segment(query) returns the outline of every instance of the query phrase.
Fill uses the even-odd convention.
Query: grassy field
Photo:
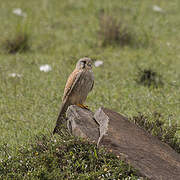
[[[153,114],[157,113],[161,114],[161,118],[168,126],[176,123],[180,126],[180,47],[179,43],[180,31],[180,0],[167,1],[161,0],[157,1],[153,0],[135,1],[130,0],[122,1],[116,0],[112,1],[104,0],[95,1],[89,0],[84,1],[62,0],[33,0],[29,1],[21,0],[0,0],[0,19],[1,23],[0,30],[1,35],[0,40],[0,123],[0,145],[7,144],[8,147],[17,148],[22,145],[29,143],[32,138],[39,134],[49,135],[53,130],[61,103],[61,99],[65,83],[69,74],[73,69],[78,59],[85,56],[90,57],[95,60],[99,60],[103,61],[103,65],[98,67],[94,67],[95,83],[94,90],[88,95],[87,104],[93,111],[102,106],[112,109],[126,116],[131,118],[140,112],[147,115],[149,119],[153,121]],[[18,43],[21,36],[25,38],[26,51],[22,53],[23,47],[16,53],[11,51],[13,42]],[[49,64],[53,69],[48,72],[43,72],[39,70],[40,66],[44,64]],[[13,13],[15,8],[21,8],[22,12],[20,16]],[[155,5],[160,6],[161,10],[152,10]],[[12,73],[16,73],[16,77],[12,77]],[[180,136],[180,132],[177,132],[177,136]]]

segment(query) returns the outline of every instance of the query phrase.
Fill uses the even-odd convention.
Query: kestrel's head
[[[76,68],[79,69],[92,69],[92,65],[93,63],[91,59],[86,57],[80,59],[79,60],[76,65]]]

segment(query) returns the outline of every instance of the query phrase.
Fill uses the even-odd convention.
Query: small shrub
[[[148,87],[152,87],[157,88],[163,85],[162,77],[156,72],[150,69],[146,69],[142,70],[139,68],[139,70],[136,81],[139,84],[141,84]]]
[[[131,177],[137,180],[137,176],[135,170],[131,167],[123,162],[114,155],[105,151],[104,149],[98,149],[95,145],[83,140],[69,136],[65,131],[61,132],[61,136],[55,137],[51,137],[42,135],[36,137],[35,141],[30,145],[23,146],[17,150],[17,154],[13,156],[14,155],[7,154],[4,159],[0,159],[0,179],[53,179],[105,179],[110,179],[118,178],[122,179],[127,177]]]
[[[153,116],[154,121],[150,121],[148,117],[147,116],[142,114],[143,113],[139,113],[138,116],[134,116],[132,119],[132,121],[140,127],[141,127],[145,130],[151,134],[155,136],[160,140],[163,142],[167,143],[170,146],[177,152],[180,153],[180,140],[177,136],[178,127],[177,124],[170,126],[165,125],[165,122],[162,120],[160,119],[162,118],[160,114],[158,113],[154,113]]]
[[[6,52],[7,50],[7,53],[13,54],[19,52],[19,53],[24,52],[30,49],[29,40],[29,34],[25,32],[19,32],[15,34],[14,37],[7,38],[4,42],[3,45]]]
[[[101,13],[99,20],[100,27],[99,34],[102,45],[103,46],[105,46],[113,44],[118,44],[122,46],[126,45],[130,45],[132,41],[132,35],[130,31],[128,31],[128,29],[124,24],[117,21],[114,17],[106,15],[103,13]]]

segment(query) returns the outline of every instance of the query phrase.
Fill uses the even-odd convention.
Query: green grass
[[[102,179],[117,178],[124,179],[127,177],[131,177],[131,179],[137,179],[137,175],[135,170],[130,166],[118,159],[114,154],[108,153],[102,148],[98,149],[95,145],[91,144],[86,141],[81,140],[77,138],[74,138],[67,134],[65,134],[60,137],[49,137],[42,135],[37,136],[29,146],[22,146],[17,149],[15,155],[11,156],[8,151],[8,148],[5,146],[3,147],[4,151],[4,157],[0,164],[0,178],[5,179],[58,179]]]
[[[150,119],[156,111],[162,115],[164,123],[168,125],[172,125],[176,123],[180,126],[180,95],[179,91],[180,83],[180,45],[179,47],[180,27],[180,4],[179,0],[166,1],[161,0],[157,1],[133,1],[129,0],[123,1],[115,0],[111,2],[107,0],[91,1],[53,0],[50,2],[46,0],[33,0],[29,1],[19,0],[9,1],[11,0],[1,1],[0,22],[1,20],[0,33],[1,33],[0,42],[0,140],[1,144],[7,143],[11,147],[17,148],[21,145],[28,143],[33,137],[40,133],[47,135],[53,130],[61,103],[61,99],[65,83],[68,76],[73,69],[78,59],[84,56],[88,56],[94,59],[103,60],[104,64],[98,68],[94,68],[95,84],[93,91],[88,95],[87,104],[93,111],[102,106],[112,109],[128,117],[136,116],[140,112],[147,115]],[[101,46],[103,39],[99,15],[102,10],[107,14],[123,24],[131,35],[133,42],[122,46],[111,42],[105,46]],[[20,28],[27,33],[29,37],[28,41],[29,49],[25,52],[18,52],[14,54],[8,54],[5,49],[6,45],[4,42],[13,40]],[[156,88],[150,87],[137,83],[137,78],[139,78],[139,68],[142,70],[150,69],[162,77],[163,85]],[[52,71],[46,73],[39,71],[39,66],[43,64],[48,64],[52,66]],[[26,18],[15,15],[12,12],[14,8],[20,8],[27,14]],[[153,5],[157,5],[164,9],[162,13],[152,11]],[[9,73],[19,73],[21,77],[9,77]],[[180,133],[177,131],[176,135],[179,139]]]

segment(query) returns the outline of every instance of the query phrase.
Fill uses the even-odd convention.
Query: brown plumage
[[[81,59],[77,62],[75,70],[71,73],[66,83],[65,89],[64,90],[64,94],[62,99],[62,103],[59,115],[56,123],[56,127],[54,129],[53,134],[58,132],[58,128],[62,122],[64,117],[65,117],[66,109],[67,111],[68,106],[73,105],[78,105],[82,107],[83,107],[83,104],[85,101],[89,92],[92,90],[94,83],[94,78],[92,70],[92,60],[89,58],[86,57]]]

